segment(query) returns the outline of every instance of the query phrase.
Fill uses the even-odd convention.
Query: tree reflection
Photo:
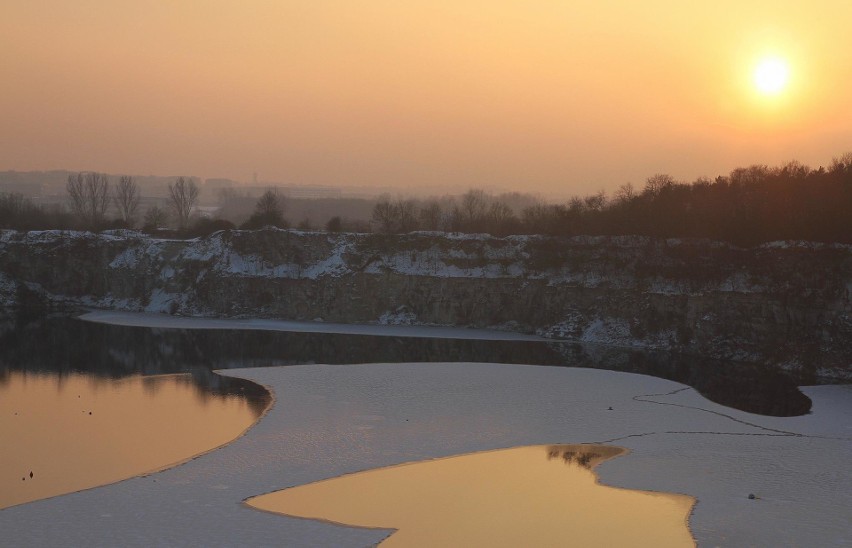
[[[57,373],[84,372],[98,377],[117,378],[138,374],[147,376],[174,373],[190,373],[193,381],[213,394],[245,397],[254,405],[264,409],[268,402],[253,383],[217,375],[211,372],[218,369],[321,363],[333,364],[419,362],[474,362],[527,364],[595,368],[646,374],[689,385],[712,401],[741,410],[767,415],[790,416],[808,413],[811,401],[796,387],[813,381],[752,364],[709,360],[663,352],[654,352],[574,343],[432,339],[240,330],[204,330],[158,329],[97,324],[74,319],[67,314],[38,317],[0,316],[0,383],[4,383],[2,372],[7,369]]]
[[[118,379],[140,375],[145,377],[145,390],[155,393],[159,385],[155,376],[185,373],[185,379],[199,389],[195,392],[199,398],[220,397],[237,397],[245,400],[256,415],[262,414],[271,402],[271,396],[266,389],[250,381],[214,374],[215,360],[208,357],[214,349],[204,349],[196,345],[182,333],[165,330],[152,330],[92,324],[75,319],[67,315],[52,315],[36,318],[5,317],[0,321],[0,386],[7,385],[10,371],[50,374],[57,378],[57,386],[61,386],[63,379],[72,374],[87,374],[94,383],[101,379]]]
[[[560,459],[566,464],[570,465],[574,465],[590,470],[603,461],[624,453],[625,451],[621,448],[609,446],[577,444],[578,445],[551,445],[545,447],[548,461]]]

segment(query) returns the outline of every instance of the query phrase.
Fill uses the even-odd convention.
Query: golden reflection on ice
[[[116,380],[72,374],[60,376],[14,372],[4,375],[0,384],[0,508],[102,485],[169,466],[233,440],[257,420],[259,411],[240,397],[214,395],[194,384],[188,375],[139,376]]]
[[[296,487],[249,499],[246,504],[265,511],[362,527],[397,529],[381,546],[633,546],[657,547],[695,546],[686,522],[695,499],[684,495],[628,490],[600,485],[592,468],[602,461],[623,454],[624,450],[616,447],[588,445],[556,445],[523,447],[470,454],[367,471]]]

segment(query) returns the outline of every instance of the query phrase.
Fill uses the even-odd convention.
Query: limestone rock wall
[[[704,240],[659,240],[641,237],[507,237],[421,233],[398,236],[317,233],[268,229],[260,231],[226,231],[190,241],[154,239],[128,230],[97,234],[74,232],[0,232],[0,303],[9,306],[54,303],[188,315],[273,317],[286,319],[470,326],[538,333],[547,337],[647,348],[663,348],[717,358],[772,363],[781,368],[835,378],[852,378],[852,246],[780,241],[749,250]]]

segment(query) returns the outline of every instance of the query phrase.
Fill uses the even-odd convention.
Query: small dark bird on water
[[[609,408],[608,406],[608,410],[612,410],[614,409],[610,406]]]
[[[34,475],[32,471],[30,471],[29,476],[32,479]]]

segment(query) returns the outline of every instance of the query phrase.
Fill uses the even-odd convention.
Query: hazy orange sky
[[[0,170],[94,170],[116,173],[226,177],[248,182],[256,171],[261,180],[287,183],[400,187],[404,190],[478,187],[563,194],[610,190],[629,180],[640,185],[649,174],[665,172],[686,180],[725,173],[738,166],[759,163],[774,165],[793,159],[818,167],[852,148],[852,3],[847,0],[801,0],[686,2],[665,0],[572,2],[561,0],[245,0],[241,1],[3,0],[0,15]],[[782,58],[790,65],[790,86],[773,98],[759,95],[751,79],[754,67],[766,54]]]

